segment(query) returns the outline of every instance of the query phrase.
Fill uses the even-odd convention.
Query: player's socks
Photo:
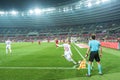
[[[77,63],[72,59],[71,61],[76,65]]]
[[[10,49],[10,54],[12,52]]]
[[[91,67],[89,63],[88,64],[88,75],[91,75]]]
[[[6,54],[8,54],[8,50],[6,50]]]
[[[98,64],[99,75],[100,74],[102,74],[102,69],[101,64]]]

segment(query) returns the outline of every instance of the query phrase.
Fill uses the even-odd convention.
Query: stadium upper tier
[[[120,19],[120,4],[119,0],[79,0],[81,1],[70,4],[57,7],[53,8],[42,9],[38,9],[27,11],[17,12],[13,11],[9,12],[4,11],[0,11],[0,27],[35,27],[33,28],[38,27],[61,26],[71,26],[91,23],[95,23],[108,21],[112,21]]]
[[[26,36],[30,35],[45,36],[60,35],[67,35],[71,34],[69,35],[85,34],[89,34],[93,33],[100,34],[98,33],[103,34],[111,35],[114,34],[115,36],[119,36],[120,38],[120,20],[116,20],[114,21],[103,22],[97,23],[92,23],[79,25],[73,26],[57,26],[53,27],[55,26],[49,27],[41,27],[43,28],[38,27],[34,28],[36,27],[26,27],[28,26],[24,27],[0,27],[0,36],[20,36],[18,35]]]

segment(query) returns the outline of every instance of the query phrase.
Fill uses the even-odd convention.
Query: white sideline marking
[[[50,70],[55,69],[68,70],[73,70],[78,68],[66,67],[0,67],[0,69],[38,69],[36,70],[41,69],[39,70],[45,69]]]
[[[80,48],[88,48],[88,45],[82,44],[74,44]]]
[[[84,56],[83,58],[83,56],[77,48],[73,45],[73,46],[75,49],[79,54],[82,58],[83,59],[85,59],[86,60]]]

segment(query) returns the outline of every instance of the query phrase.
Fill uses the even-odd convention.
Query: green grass
[[[88,72],[87,71],[86,69],[82,70],[72,69],[13,69],[5,68],[7,69],[0,68],[0,80],[88,80],[119,80],[120,76],[119,77],[120,73],[120,51],[118,50],[103,48],[103,56],[101,59],[102,67],[103,71],[103,75],[102,76],[98,75],[97,65],[94,61],[94,68],[92,72],[92,76],[89,78],[84,75]],[[0,45],[0,67],[67,67],[73,67],[73,65],[72,63],[65,60],[62,56],[63,52],[64,52],[63,48],[56,48],[54,43],[43,43],[40,45],[39,45],[36,43],[13,43],[12,46],[12,55],[8,54],[7,56],[5,53],[5,45],[6,44],[2,43]],[[74,49],[72,45],[73,58],[77,61],[82,59],[75,49]],[[84,55],[85,55],[86,49],[80,49],[79,47],[79,51]]]

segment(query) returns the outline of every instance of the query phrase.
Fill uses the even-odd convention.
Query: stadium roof
[[[81,1],[79,0],[0,0],[0,11],[1,9],[6,10],[15,9],[20,10],[31,9],[29,8],[38,7],[45,8],[58,6],[58,5],[66,3],[66,4],[69,3],[76,2],[77,1]]]
[[[93,23],[104,22],[109,21],[120,20],[120,4],[119,0],[80,0],[73,3],[67,4],[56,6],[58,7],[48,8],[44,8],[42,9],[38,7],[39,8],[36,8],[24,11],[18,11],[18,12],[14,10],[8,11],[1,10],[0,13],[0,26],[4,27],[5,26],[13,26],[22,27],[26,26],[31,27],[29,26],[35,27],[52,26],[64,26],[86,24]]]

